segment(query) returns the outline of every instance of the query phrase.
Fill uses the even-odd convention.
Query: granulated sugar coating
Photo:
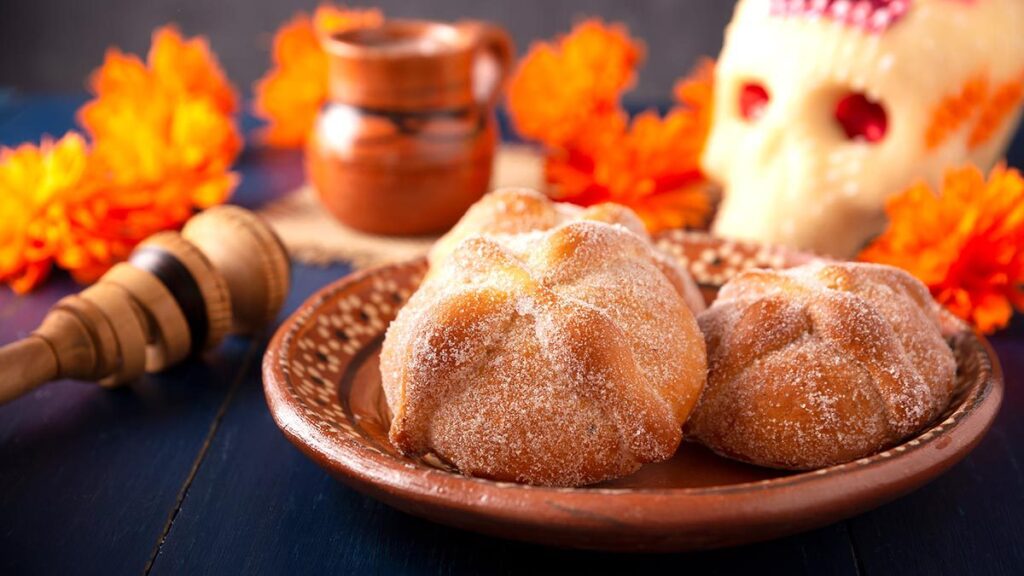
[[[810,469],[846,462],[875,453],[913,434],[940,414],[951,398],[955,381],[955,358],[941,333],[938,308],[923,285],[904,271],[881,265],[846,263],[815,263],[785,271],[752,270],[741,274],[725,285],[713,305],[698,318],[708,346],[709,382],[687,426],[687,433],[721,454],[757,464],[787,469]]]
[[[382,383],[393,415],[390,439],[404,454],[434,453],[466,474],[501,480],[545,485],[578,486],[630,474],[643,463],[670,458],[681,440],[682,425],[695,404],[706,379],[705,344],[691,311],[661,268],[658,254],[648,241],[622,225],[578,220],[538,232],[470,236],[462,240],[428,277],[387,330],[381,357]]]
[[[507,236],[546,231],[559,225],[574,221],[594,221],[621,225],[643,239],[650,240],[642,221],[633,211],[622,205],[607,203],[584,208],[567,203],[553,202],[542,193],[528,188],[506,188],[491,192],[471,207],[455,227],[437,241],[430,251],[429,258],[432,271],[438,269],[462,241],[472,236],[483,234],[491,236]],[[687,272],[679,267],[672,258],[656,249],[655,254],[656,263],[694,312],[698,313],[704,309],[704,301],[695,283]]]

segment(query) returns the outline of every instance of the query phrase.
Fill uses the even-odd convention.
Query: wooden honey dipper
[[[104,386],[114,386],[172,365],[192,354],[216,346],[227,333],[252,334],[274,319],[284,302],[289,288],[289,261],[283,245],[267,225],[253,213],[233,205],[208,209],[188,221],[181,232],[161,232],[144,240],[125,262],[112,267],[97,283],[56,303],[36,330],[29,337],[0,348],[0,405],[48,381],[65,378],[95,381]]]

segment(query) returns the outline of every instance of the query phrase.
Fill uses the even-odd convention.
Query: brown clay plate
[[[386,326],[420,281],[427,265],[422,260],[357,272],[323,289],[303,305],[277,332],[263,361],[265,393],[274,419],[292,442],[342,481],[401,510],[446,524],[495,535],[559,546],[630,551],[670,551],[727,546],[777,537],[828,524],[872,508],[919,487],[952,466],[977,444],[995,417],[1002,395],[1002,378],[994,354],[983,339],[964,329],[950,339],[958,361],[958,390],[946,412],[928,428],[899,446],[848,464],[802,473],[792,473],[746,465],[717,456],[698,445],[684,442],[673,460],[647,465],[629,477],[589,487],[573,489],[542,488],[470,478],[445,469],[437,461],[404,458],[387,441],[389,418],[378,372],[378,353]],[[808,260],[807,256],[772,248],[717,240],[701,234],[671,232],[660,237],[658,243],[688,266],[710,300],[717,287],[745,267],[784,267]]]

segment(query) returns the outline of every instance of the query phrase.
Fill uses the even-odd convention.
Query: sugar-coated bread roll
[[[435,243],[429,255],[431,268],[437,268],[454,250],[459,243],[473,235],[510,235],[547,230],[566,222],[588,220],[620,225],[646,240],[650,240],[643,223],[633,211],[622,205],[611,203],[601,204],[585,208],[567,203],[554,202],[540,192],[526,188],[506,188],[491,192],[471,207],[455,227]],[[679,267],[670,256],[655,248],[655,257],[658,266],[696,314],[706,308],[702,295],[687,271]]]
[[[760,465],[790,469],[811,469],[847,462],[883,450],[916,432],[939,415],[949,403],[955,384],[956,361],[941,332],[938,306],[923,285],[905,272],[888,266],[851,263],[816,263],[785,271],[754,270],[741,273],[723,287],[716,301],[698,318],[707,342],[709,381],[687,426],[687,434],[723,455]]]
[[[682,426],[696,402],[707,376],[704,343],[695,319],[676,287],[661,269],[660,256],[646,238],[622,226],[580,219],[527,233],[469,235],[442,257],[387,330],[381,357],[383,387],[393,416],[389,438],[398,449],[411,456],[432,453],[468,475],[541,485],[578,486],[630,474],[644,463],[671,458],[681,440]]]

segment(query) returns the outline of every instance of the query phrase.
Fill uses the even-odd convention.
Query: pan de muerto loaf
[[[698,318],[706,339],[710,372],[708,382],[686,432],[720,454],[760,465],[792,469],[810,469],[847,462],[885,449],[921,429],[945,409],[953,392],[956,367],[954,357],[941,332],[938,307],[922,284],[902,270],[886,266],[850,263],[816,263],[784,271],[755,270],[741,273],[723,287],[715,303]]]
[[[497,190],[485,196],[471,207],[455,227],[435,243],[429,255],[431,269],[435,268],[452,253],[457,245],[468,237],[480,234],[495,235],[508,235],[547,230],[564,223],[583,220],[595,221],[621,225],[646,240],[650,240],[643,223],[633,211],[619,204],[606,203],[584,208],[573,204],[554,202],[540,192],[526,188],[507,188]],[[696,314],[705,308],[703,297],[687,271],[679,267],[670,256],[656,249],[654,257],[658,266]]]
[[[433,453],[467,475],[542,485],[579,486],[629,474],[645,463],[670,458],[680,444],[682,425],[700,394],[706,375],[704,342],[690,309],[660,269],[656,252],[646,240],[622,226],[590,221],[576,221],[533,233],[471,236],[457,245],[416,291],[387,331],[381,356],[382,383],[393,417],[389,439],[406,455]]]

